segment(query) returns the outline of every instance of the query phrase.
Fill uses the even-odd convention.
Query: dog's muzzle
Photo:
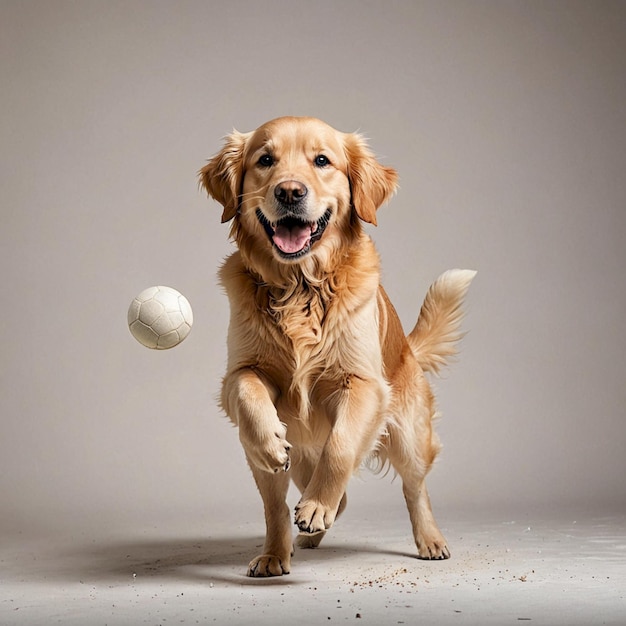
[[[292,260],[302,257],[310,251],[312,245],[321,238],[329,222],[332,210],[328,209],[321,218],[313,222],[308,222],[292,214],[285,217],[276,222],[270,222],[259,208],[255,213],[258,220],[262,225],[274,247],[282,258]]]

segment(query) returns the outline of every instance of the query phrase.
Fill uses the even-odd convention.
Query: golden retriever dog
[[[361,223],[376,224],[376,211],[396,190],[397,172],[378,163],[361,135],[343,133],[314,118],[284,117],[266,123],[251,133],[232,132],[222,149],[200,172],[201,186],[223,207],[222,222],[232,222],[230,233],[238,249],[225,262],[219,275],[229,298],[231,315],[228,338],[228,362],[221,393],[222,408],[238,428],[240,440],[264,504],[266,536],[263,552],[248,564],[249,577],[281,576],[290,572],[293,549],[292,521],[286,498],[291,479],[302,494],[295,511],[299,547],[315,548],[346,505],[346,489],[351,476],[366,461],[373,459],[381,468],[390,463],[401,479],[419,558],[444,560],[451,554],[432,514],[425,478],[441,447],[432,425],[436,408],[425,372],[436,373],[453,353],[460,334],[461,304],[475,272],[465,270],[446,271],[429,289],[414,330],[406,337],[398,317],[380,282],[380,261],[373,243]]]

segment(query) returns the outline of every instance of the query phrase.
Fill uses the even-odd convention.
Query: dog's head
[[[233,220],[233,237],[243,253],[283,264],[297,264],[310,257],[321,259],[344,245],[361,230],[359,220],[376,224],[376,211],[395,191],[398,177],[395,171],[378,163],[361,135],[342,133],[314,118],[283,117],[269,122],[250,133],[233,132],[226,140],[223,148],[200,172],[201,183],[208,193],[223,206],[222,222]]]

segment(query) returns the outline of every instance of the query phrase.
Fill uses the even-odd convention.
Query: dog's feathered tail
[[[476,271],[455,269],[445,272],[430,286],[421,309],[416,325],[407,338],[410,345],[421,367],[425,371],[437,374],[457,352],[456,345],[463,335],[460,329],[460,325],[464,315],[462,304],[471,282],[475,275]]]

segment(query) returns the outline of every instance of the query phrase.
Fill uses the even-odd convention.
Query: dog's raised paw
[[[240,439],[249,460],[253,465],[264,471],[275,473],[282,471],[287,472],[290,468],[291,463],[290,456],[291,445],[286,439],[286,429],[285,425],[281,423],[281,429],[273,433],[269,433],[259,440],[248,436],[240,430]]]
[[[286,439],[286,425],[281,422],[281,432],[275,432],[275,439],[274,443],[278,451],[274,455],[274,463],[273,468],[274,473],[281,471],[287,472],[290,468],[291,462],[290,456],[291,444]]]

